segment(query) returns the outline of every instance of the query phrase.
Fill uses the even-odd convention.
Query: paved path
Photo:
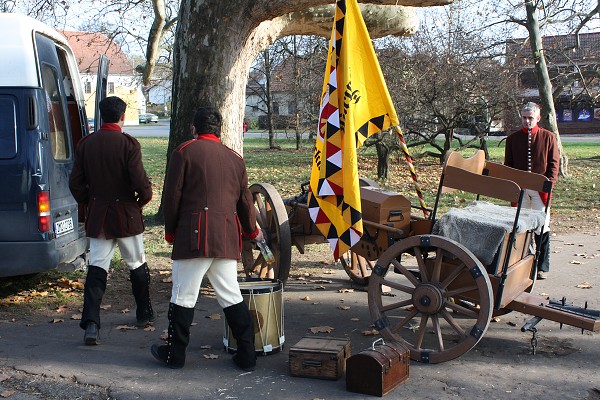
[[[170,370],[158,364],[149,353],[150,344],[155,343],[167,325],[166,314],[170,287],[166,284],[163,297],[155,300],[159,316],[154,333],[141,330],[120,331],[115,327],[130,324],[130,314],[103,311],[102,345],[93,347],[84,347],[78,321],[66,319],[61,324],[45,321],[25,326],[16,315],[14,322],[0,321],[0,365],[52,377],[74,377],[78,382],[108,387],[111,397],[124,400],[143,399],[352,399],[373,398],[345,391],[345,378],[335,381],[291,377],[288,372],[288,351],[302,336],[311,335],[308,328],[327,325],[335,328],[328,336],[350,338],[353,354],[370,346],[374,336],[365,336],[361,333],[371,327],[366,292],[338,293],[338,289],[351,287],[344,272],[337,268],[334,275],[321,275],[332,282],[323,285],[326,290],[314,290],[319,284],[291,280],[285,289],[285,344],[282,352],[259,358],[257,371],[244,373],[232,367],[229,355],[222,350],[223,321],[206,317],[221,312],[214,298],[201,297],[197,305],[187,363],[183,370]],[[600,335],[568,327],[559,330],[558,324],[548,321],[538,323],[539,335],[538,355],[530,355],[531,333],[521,333],[520,328],[530,316],[512,312],[491,323],[484,337],[471,351],[457,359],[442,364],[428,365],[411,362],[409,381],[386,397],[392,399],[541,399],[600,399],[598,370],[600,355]],[[571,234],[553,237],[552,269],[550,279],[537,282],[534,292],[558,298],[565,296],[579,305],[588,299],[590,308],[600,309],[600,235]],[[43,398],[17,393],[13,399],[24,400]],[[588,281],[592,289],[580,289],[575,286]],[[330,266],[319,264],[314,267],[322,271]],[[339,310],[339,304],[347,305],[349,310]],[[204,358],[209,354],[219,355],[216,359]]]

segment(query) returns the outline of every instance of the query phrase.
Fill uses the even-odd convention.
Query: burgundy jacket
[[[554,134],[547,130],[536,126],[532,131],[531,156],[531,172],[538,173],[544,175],[554,183],[558,180],[559,166],[559,153]],[[528,171],[528,132],[524,128],[509,135],[506,140],[505,155],[504,165],[518,169]]]
[[[103,124],[99,131],[87,136],[79,141],[75,154],[75,159],[69,182],[70,189],[77,202],[88,206],[85,224],[87,237],[98,238],[102,232],[107,239],[133,236],[141,233],[145,230],[141,208],[152,199],[152,187],[142,163],[141,148],[139,142],[128,134],[122,132],[118,124]]]
[[[162,200],[166,237],[174,237],[172,259],[207,258],[217,258],[240,259],[242,232],[251,238],[257,236],[255,209],[251,193],[248,187],[248,178],[244,160],[236,153],[221,143],[214,134],[200,134],[197,139],[183,143],[172,153],[166,177]]]

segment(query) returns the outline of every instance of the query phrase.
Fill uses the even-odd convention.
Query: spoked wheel
[[[340,261],[344,269],[353,282],[357,283],[358,285],[365,286],[369,284],[369,277],[376,263],[367,259],[350,250],[340,257]]]
[[[257,246],[248,240],[244,240],[242,246],[242,263],[247,277],[253,277],[277,279],[285,283],[289,275],[291,260],[291,233],[286,209],[280,195],[272,185],[265,183],[257,183],[250,186],[256,210],[257,223],[263,231],[265,239],[275,258],[273,265],[268,265]]]
[[[364,286],[368,285],[368,279],[375,264],[375,262],[367,259],[350,250],[343,255],[339,259],[345,271],[351,279],[351,280],[359,285]],[[371,179],[364,177],[359,177],[359,187],[369,186],[372,187],[379,188],[378,183]]]
[[[386,339],[404,342],[410,349],[411,359],[427,363],[439,363],[456,358],[473,348],[486,332],[492,313],[493,296],[490,281],[486,271],[476,257],[461,244],[443,237],[432,235],[420,235],[400,240],[383,253],[369,280],[368,300],[370,313],[375,326]],[[382,286],[386,286],[386,292],[382,292]]]

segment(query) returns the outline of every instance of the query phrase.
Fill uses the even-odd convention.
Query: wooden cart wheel
[[[256,210],[256,219],[264,234],[266,242],[274,255],[275,261],[271,269],[265,260],[257,246],[248,240],[244,240],[242,246],[242,263],[247,277],[253,277],[277,279],[285,283],[288,278],[291,264],[291,233],[286,208],[278,192],[272,185],[265,183],[257,183],[250,186]]]
[[[350,250],[340,257],[340,262],[345,271],[351,279],[354,282],[359,285],[364,286],[368,285],[368,279],[371,274],[371,271],[375,264],[375,262],[367,259],[357,254],[351,250]],[[379,184],[370,178],[359,177],[359,187],[367,186],[379,188]]]
[[[493,295],[490,281],[486,271],[477,258],[468,249],[454,241],[437,235],[419,235],[400,240],[387,249],[379,259],[369,280],[368,300],[370,313],[375,326],[385,339],[403,341],[410,349],[411,359],[427,363],[439,363],[456,358],[473,348],[483,336],[490,322],[493,306]]]
[[[365,286],[369,284],[369,277],[376,263],[367,259],[350,250],[340,257],[340,261],[344,269],[353,282],[357,283],[358,285]]]

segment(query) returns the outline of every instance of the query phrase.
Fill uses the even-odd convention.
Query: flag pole
[[[420,185],[418,181],[412,159],[409,153],[408,148],[405,141],[403,133],[400,127],[396,125],[394,128],[400,141],[402,151],[409,169],[418,198],[420,205],[422,211],[425,217],[429,217],[429,213],[426,206]]]

